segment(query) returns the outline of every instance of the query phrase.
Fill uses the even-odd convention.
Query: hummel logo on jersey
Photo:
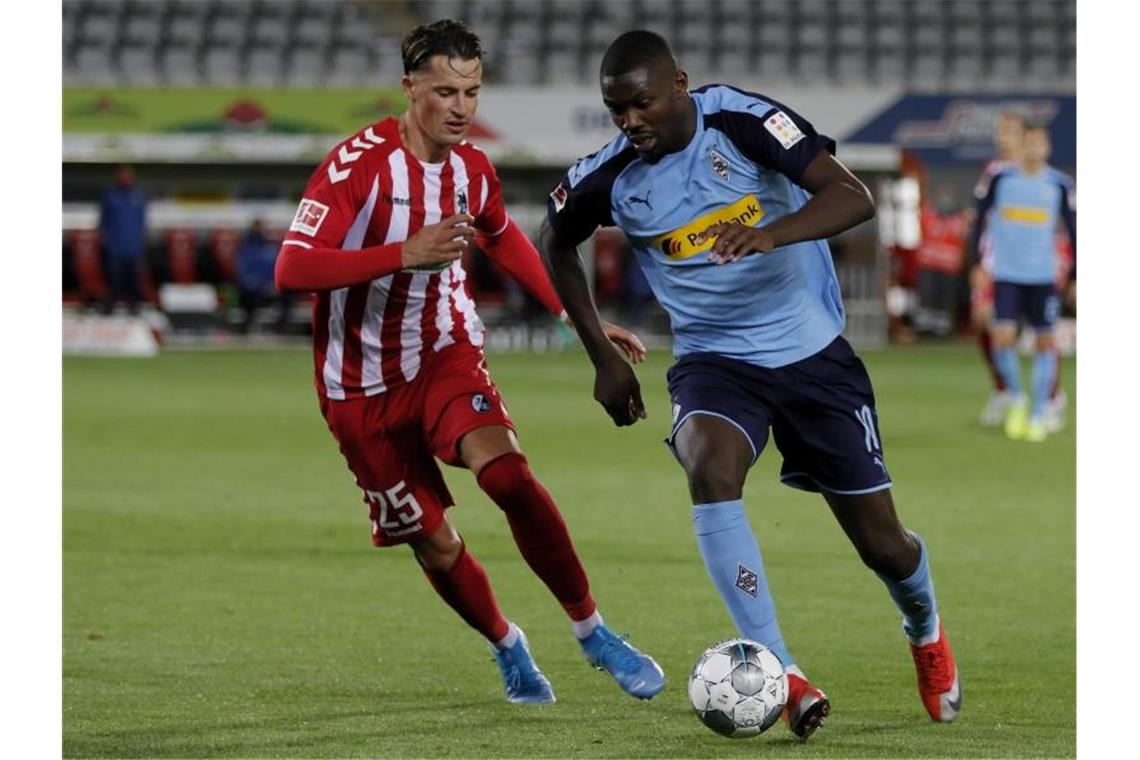
[[[758,591],[758,577],[756,573],[746,567],[742,564],[738,564],[738,574],[735,585],[739,589],[753,597],[757,597]]]
[[[729,171],[729,162],[720,154],[716,150],[710,149],[710,157],[711,167],[714,172],[727,182],[730,178]]]
[[[633,195],[629,197],[628,201],[631,206],[636,203],[640,203],[646,206],[652,212],[652,206],[649,199],[652,188],[650,188],[643,199]]]
[[[300,203],[298,209],[289,229],[298,232],[312,236],[316,236],[321,225],[329,210],[328,206],[311,199],[303,198]]]
[[[411,206],[412,203],[410,198],[406,198],[394,197],[385,193],[383,196],[383,200],[390,205]]]

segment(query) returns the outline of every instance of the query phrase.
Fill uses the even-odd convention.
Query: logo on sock
[[[473,410],[479,413],[485,413],[489,411],[491,407],[491,401],[483,394],[480,393],[473,396],[471,403]]]
[[[746,567],[742,564],[738,564],[738,575],[735,583],[736,587],[755,598],[758,593],[758,577],[756,573]]]

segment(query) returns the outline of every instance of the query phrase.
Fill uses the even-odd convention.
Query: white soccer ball
[[[752,640],[738,638],[714,644],[700,656],[689,677],[689,697],[696,714],[705,725],[718,733],[731,738],[745,738],[759,735],[776,722],[785,706],[788,694],[788,680],[781,662],[771,650]]]

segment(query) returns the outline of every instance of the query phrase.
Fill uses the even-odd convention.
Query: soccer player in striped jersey
[[[658,300],[669,314],[677,360],[666,376],[673,403],[673,424],[666,441],[688,478],[694,530],[705,567],[741,635],[764,644],[779,656],[788,673],[789,695],[784,715],[796,736],[806,739],[831,711],[827,695],[808,680],[785,644],[765,575],[762,556],[742,501],[744,481],[771,434],[783,457],[782,482],[821,494],[866,565],[879,576],[900,611],[916,670],[920,698],[932,720],[954,721],[962,704],[958,671],[939,615],[926,545],[903,526],[895,513],[870,376],[842,334],[846,315],[826,238],[871,218],[875,209],[868,191],[834,156],[835,144],[792,110],[764,96],[717,83],[691,91],[666,41],[654,32],[632,31],[619,36],[604,54],[600,74],[602,99],[621,133],[599,151],[578,161],[551,194],[539,244],[560,294],[579,330],[596,372],[594,395],[617,425],[629,425],[646,415],[634,371],[612,348],[598,319],[575,247],[602,225],[624,230]],[[798,569],[806,587],[813,584],[814,562],[805,556]]]
[[[460,258],[472,240],[554,314],[565,315],[533,245],[506,213],[496,172],[484,153],[463,140],[474,120],[482,77],[480,40],[461,23],[445,20],[415,28],[402,43],[406,113],[374,123],[336,146],[312,175],[279,255],[276,276],[281,291],[316,291],[313,322],[316,385],[322,413],[365,497],[375,546],[408,544],[437,594],[490,643],[510,702],[541,705],[555,700],[551,685],[535,664],[522,631],[502,615],[485,572],[444,512],[454,504],[436,460],[472,471],[482,489],[504,513],[523,558],[561,604],[590,664],[609,673],[628,694],[647,700],[664,688],[664,676],[658,665],[604,625],[562,516],[553,500],[528,467],[506,407],[490,377],[482,349],[485,332],[470,295]],[[644,348],[634,334],[608,324],[605,332],[634,362],[644,358]]]

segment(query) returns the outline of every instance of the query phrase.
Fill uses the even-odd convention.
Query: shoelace
[[[626,642],[628,633],[614,638],[609,638],[604,642],[599,655],[599,661],[610,665],[614,670],[631,670],[640,667],[641,662],[639,657]]]

